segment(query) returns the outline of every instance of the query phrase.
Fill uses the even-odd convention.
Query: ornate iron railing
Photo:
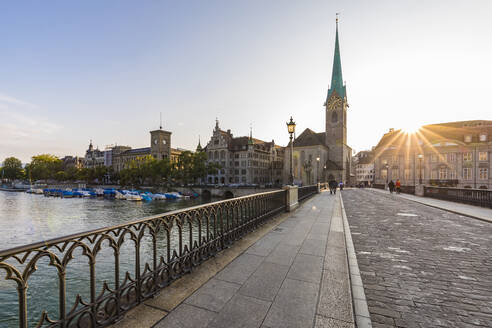
[[[424,189],[424,196],[434,198],[451,201],[469,204],[484,207],[492,208],[492,191],[488,190],[476,189],[461,189],[455,188],[433,187],[427,187],[427,185]]]
[[[312,186],[299,187],[298,190],[298,201],[300,202],[313,195],[317,193],[318,189],[317,185],[310,185]]]
[[[0,269],[6,272],[5,278],[14,293],[17,286],[18,312],[18,325],[23,328],[28,326],[45,327],[104,327],[118,320],[131,308],[151,297],[174,280],[193,269],[196,265],[210,257],[265,221],[286,209],[286,191],[272,191],[193,207],[142,219],[125,224],[71,235],[0,252]],[[27,306],[33,301],[27,290],[35,288],[39,291],[41,310]],[[74,272],[88,272],[85,280],[74,283]],[[301,193],[305,198],[314,191],[313,187],[306,187]],[[56,304],[47,310],[49,298]],[[104,270],[96,271],[97,264],[104,265]],[[84,257],[86,263],[80,262]]]

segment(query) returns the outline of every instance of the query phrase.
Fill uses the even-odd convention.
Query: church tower
[[[331,171],[334,178],[340,181],[348,182],[350,178],[350,162],[351,150],[347,143],[347,116],[346,114],[348,106],[347,101],[346,87],[343,82],[340,53],[339,45],[338,26],[338,15],[336,21],[336,35],[332,74],[331,81],[324,106],[326,113],[326,129],[325,140],[326,144],[329,148],[329,160],[336,165]]]
[[[151,139],[150,150],[151,148],[151,155],[155,158],[159,160],[166,158],[170,159],[171,151],[171,132],[162,130],[162,125],[158,130],[150,131]]]

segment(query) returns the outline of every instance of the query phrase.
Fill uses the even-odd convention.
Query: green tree
[[[69,167],[65,169],[66,179],[66,180],[73,181],[77,180],[78,179],[78,175],[79,169],[78,169],[74,167]]]
[[[22,164],[20,160],[14,157],[9,157],[4,160],[3,164],[2,173],[3,178],[11,180],[19,179],[23,177],[24,173],[24,171],[22,167]]]
[[[184,151],[178,156],[178,160],[175,166],[176,170],[176,176],[177,180],[186,185],[189,183],[192,178],[194,162],[194,154],[189,151]]]
[[[57,172],[63,171],[63,163],[58,157],[48,154],[40,154],[42,155],[33,156],[31,162],[28,166],[28,171],[30,175],[33,180],[37,180],[41,179],[45,180],[50,179],[54,179]]]
[[[108,172],[108,171],[107,167],[103,166],[101,166],[93,169],[93,175],[98,182],[101,183],[104,181],[104,178]]]
[[[205,152],[195,152],[193,158],[193,167],[192,174],[193,182],[196,183],[198,179],[200,179],[204,180],[209,170],[207,166],[207,157]]]
[[[67,179],[67,175],[65,171],[59,171],[55,173],[54,177],[56,180],[61,182],[62,181],[66,181]]]

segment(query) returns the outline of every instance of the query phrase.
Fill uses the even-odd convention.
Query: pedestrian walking
[[[390,193],[393,193],[395,186],[394,182],[391,180],[390,181],[388,184],[388,186]]]
[[[338,183],[333,179],[329,181],[330,194],[336,194],[336,191]]]
[[[340,191],[342,191],[344,186],[343,182],[340,182],[339,185]]]
[[[400,194],[401,188],[401,183],[399,179],[398,180],[397,178],[396,183],[395,185],[397,194]]]

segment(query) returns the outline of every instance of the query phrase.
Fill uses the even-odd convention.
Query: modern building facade
[[[466,188],[491,189],[492,185],[490,174],[492,168],[490,157],[492,153],[492,121],[481,120],[425,125],[418,132],[411,134],[392,129],[382,137],[375,149],[375,184],[385,184],[390,180],[400,179],[403,185],[415,185],[421,183],[427,185]]]
[[[347,112],[348,106],[347,99],[346,86],[343,81],[338,32],[338,17],[336,20],[336,29],[335,46],[331,82],[324,105],[325,111],[325,132],[317,133],[309,129],[305,129],[293,143],[293,167],[294,183],[306,185],[322,181],[335,180],[347,184],[352,183],[351,178],[351,162],[352,150],[347,144]],[[284,182],[289,181],[290,169],[290,164],[284,166]],[[290,162],[290,142],[286,150],[285,163]]]
[[[206,179],[206,183],[211,184],[223,184],[260,185],[281,184],[282,180],[282,176],[284,153],[284,148],[275,144],[273,140],[269,143],[252,137],[252,133],[247,137],[234,137],[230,130],[225,131],[220,129],[218,120],[216,120],[216,124],[211,138],[204,149],[207,155],[207,162],[216,164],[221,167],[216,174],[208,175]]]

